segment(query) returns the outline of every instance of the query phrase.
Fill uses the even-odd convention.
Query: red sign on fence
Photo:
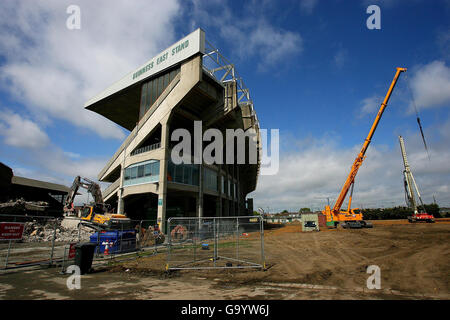
[[[73,259],[75,258],[75,254],[76,250],[75,247],[76,243],[71,243],[69,248],[68,259]]]
[[[20,240],[22,239],[24,227],[24,223],[10,222],[0,222],[0,240]]]

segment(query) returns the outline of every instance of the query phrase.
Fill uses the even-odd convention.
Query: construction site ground
[[[185,270],[165,273],[166,254],[162,253],[117,264],[112,267],[95,267],[95,272],[81,276],[81,290],[69,290],[66,285],[68,275],[60,274],[58,268],[6,271],[0,274],[0,299],[177,299],[200,300],[223,299],[227,300],[248,299],[450,299],[450,219],[438,219],[434,224],[421,223],[409,224],[406,220],[386,221],[373,221],[374,228],[353,230],[323,229],[319,232],[301,232],[301,225],[269,226],[264,235],[267,270]],[[378,265],[381,271],[381,290],[367,289],[366,282],[369,276],[366,272],[368,265]]]

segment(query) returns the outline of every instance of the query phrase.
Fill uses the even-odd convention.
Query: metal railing
[[[247,217],[213,217],[191,218],[168,218],[168,228],[167,261],[166,270],[197,269],[254,268],[265,268],[264,239],[263,220],[257,216]]]
[[[137,149],[132,152],[131,151],[131,156],[132,156],[146,152],[157,149],[161,147],[161,143],[159,142],[151,145],[150,145]]]
[[[215,48],[210,42],[205,39],[205,53],[203,56],[203,67],[205,71],[222,83],[230,81],[236,81],[238,94],[238,103],[247,105],[247,104],[251,105],[253,111],[253,104],[252,100],[250,96],[250,92],[243,80],[239,75],[235,69],[235,66],[219,52],[219,49]],[[256,113],[254,114],[255,118],[257,122]]]
[[[105,202],[111,194],[112,193],[118,189],[120,185],[120,178],[119,178],[111,184],[103,191],[103,197]]]

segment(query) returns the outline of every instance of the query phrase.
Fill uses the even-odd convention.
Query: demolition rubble
[[[25,223],[23,237],[23,242],[39,242],[52,241],[54,235],[56,242],[65,242],[88,241],[91,234],[92,230],[82,226],[78,229],[77,227],[73,228],[69,228],[61,226],[61,220],[52,221],[44,222],[44,223],[34,220],[35,221]]]

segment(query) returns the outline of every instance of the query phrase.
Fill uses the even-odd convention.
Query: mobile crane
[[[408,221],[411,223],[418,222],[425,222],[432,223],[435,221],[433,215],[426,213],[425,207],[423,202],[418,188],[412,173],[407,159],[406,150],[402,136],[399,136],[399,140],[403,161],[404,167],[403,176],[404,174],[404,179],[405,197],[408,207],[412,208],[414,212],[413,215],[408,217]],[[422,208],[419,213],[419,209],[415,197],[414,188],[417,193],[418,198],[420,202]]]
[[[386,108],[391,95],[399,77],[402,72],[406,72],[407,68],[397,68],[394,78],[383,101],[374,121],[367,137],[365,140],[361,149],[353,164],[349,174],[332,209],[328,204],[322,212],[326,217],[326,223],[328,227],[338,227],[341,223],[341,226],[351,228],[372,227],[371,223],[363,220],[363,216],[358,208],[351,209],[353,189],[356,175],[365,158],[365,154],[369,146],[375,131]],[[350,193],[347,210],[340,210],[349,191]]]
[[[74,180],[70,191],[66,199],[64,207],[64,212],[69,213],[73,212],[73,205],[74,199],[77,194],[80,187],[86,189],[93,196],[94,202],[93,204],[87,204],[83,206],[81,218],[81,224],[97,230],[114,229],[123,227],[124,225],[128,226],[131,220],[122,214],[115,214],[107,212],[109,208],[104,202],[100,186],[90,179],[77,176]]]

